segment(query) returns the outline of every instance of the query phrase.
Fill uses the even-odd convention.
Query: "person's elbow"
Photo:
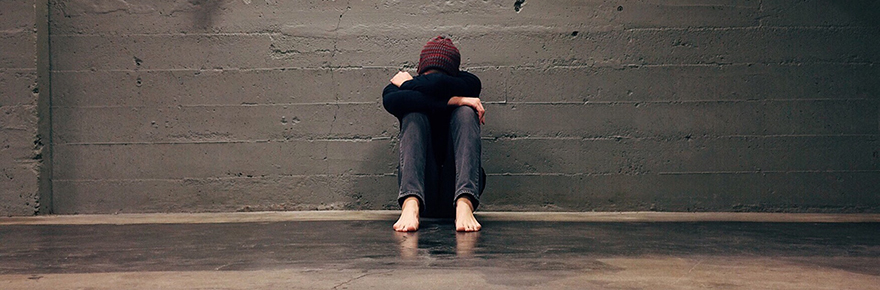
[[[478,77],[474,76],[472,77],[471,84],[472,89],[478,96],[480,93],[482,88],[482,84],[480,79]]]
[[[403,102],[401,94],[391,93],[392,94],[387,94],[383,96],[383,106],[385,110],[395,116],[400,116],[402,112],[403,108],[402,104]]]
[[[461,78],[464,83],[463,90],[465,95],[471,97],[479,97],[482,88],[482,84],[480,79],[475,75],[463,71],[460,75]]]

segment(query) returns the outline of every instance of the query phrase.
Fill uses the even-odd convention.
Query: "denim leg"
[[[421,204],[420,208],[425,209],[426,181],[428,186],[434,186],[433,159],[433,155],[431,149],[431,133],[429,119],[424,113],[413,112],[406,115],[400,120],[400,133],[399,138],[400,142],[399,171],[398,176],[399,190],[398,201],[401,205],[406,198],[410,196],[414,196],[418,198]]]
[[[468,195],[471,198],[475,209],[479,204],[479,200],[485,181],[485,174],[482,170],[481,165],[481,141],[480,137],[481,131],[478,114],[473,108],[466,106],[461,106],[452,111],[449,130],[451,146],[454,155],[455,169],[455,200],[464,195]]]

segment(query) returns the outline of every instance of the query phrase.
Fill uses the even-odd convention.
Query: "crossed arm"
[[[484,115],[485,111],[479,98],[481,87],[481,82],[475,75],[465,72],[461,72],[456,76],[451,76],[440,73],[427,74],[413,77],[408,72],[398,72],[391,80],[390,84],[383,90],[383,105],[388,112],[400,118],[408,113],[417,111],[430,112],[444,109],[450,106],[470,106],[477,112],[481,123],[485,123]]]

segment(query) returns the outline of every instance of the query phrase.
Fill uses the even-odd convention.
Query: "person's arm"
[[[414,78],[407,72],[400,71],[390,79],[391,84],[387,85],[383,91],[383,106],[389,113],[401,119],[405,114],[418,111],[427,112],[443,108],[446,104],[446,100],[416,91],[412,90],[404,90],[399,88],[403,83]]]
[[[485,110],[479,97],[481,92],[481,82],[477,76],[467,72],[460,72],[457,77],[464,83],[455,89],[453,96],[448,99],[447,104],[451,106],[468,106],[474,109],[478,115],[481,124],[485,124]]]
[[[474,109],[478,115],[481,124],[485,124],[485,110],[482,104],[480,99],[476,97],[471,97],[453,96],[448,100],[447,104],[450,106],[468,106]]]
[[[439,73],[424,75],[413,78],[408,72],[399,72],[390,80],[391,84],[387,85],[383,91],[383,105],[386,111],[399,118],[410,112],[430,112],[444,109],[449,106],[460,106],[465,105],[470,106],[476,110],[480,116],[481,121],[483,121],[483,108],[478,98],[481,88],[481,82],[475,75],[465,72],[460,72],[458,76],[454,77]],[[460,96],[468,97],[453,97],[453,95]]]
[[[411,90],[402,90],[393,84],[388,84],[383,91],[383,105],[386,111],[399,118],[401,118],[408,113],[415,112],[430,112],[447,108],[448,100],[427,95],[417,91]]]
[[[473,97],[479,97],[481,89],[481,83],[478,77],[468,72],[459,72],[458,76],[450,76],[442,73],[424,74],[405,81],[399,85],[400,89],[418,91],[427,94],[447,99],[455,95]]]

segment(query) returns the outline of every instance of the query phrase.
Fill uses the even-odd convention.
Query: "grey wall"
[[[35,21],[35,8],[33,0],[0,0],[0,215],[31,215],[39,210],[39,189],[38,182],[40,166],[42,142],[38,136],[37,98],[37,37]]]
[[[450,34],[463,55],[463,67],[483,78],[487,117],[484,129],[484,164],[490,176],[484,202],[485,210],[550,210],[777,211],[880,212],[880,108],[878,4],[873,1],[696,0],[680,1],[525,1],[517,13],[514,1],[310,1],[232,0],[226,1],[50,0],[52,160],[52,211],[59,213],[176,212],[314,209],[396,209],[396,119],[381,109],[381,89],[398,68],[413,69],[423,43],[437,34]],[[13,87],[10,69],[3,69],[3,112],[27,110],[34,100],[26,91],[34,78]],[[23,157],[4,158],[3,168],[27,168],[29,163],[5,161],[29,159],[34,132],[9,130],[3,130]],[[3,211],[17,215],[29,200],[14,195],[33,189],[4,188]],[[33,66],[33,57],[4,57],[1,65],[25,69]],[[3,34],[4,38],[33,39],[27,31]],[[33,122],[32,113],[23,114],[16,122]],[[8,107],[6,99],[14,95],[21,104]],[[20,23],[3,19],[4,27]],[[14,184],[32,187],[33,180]]]

